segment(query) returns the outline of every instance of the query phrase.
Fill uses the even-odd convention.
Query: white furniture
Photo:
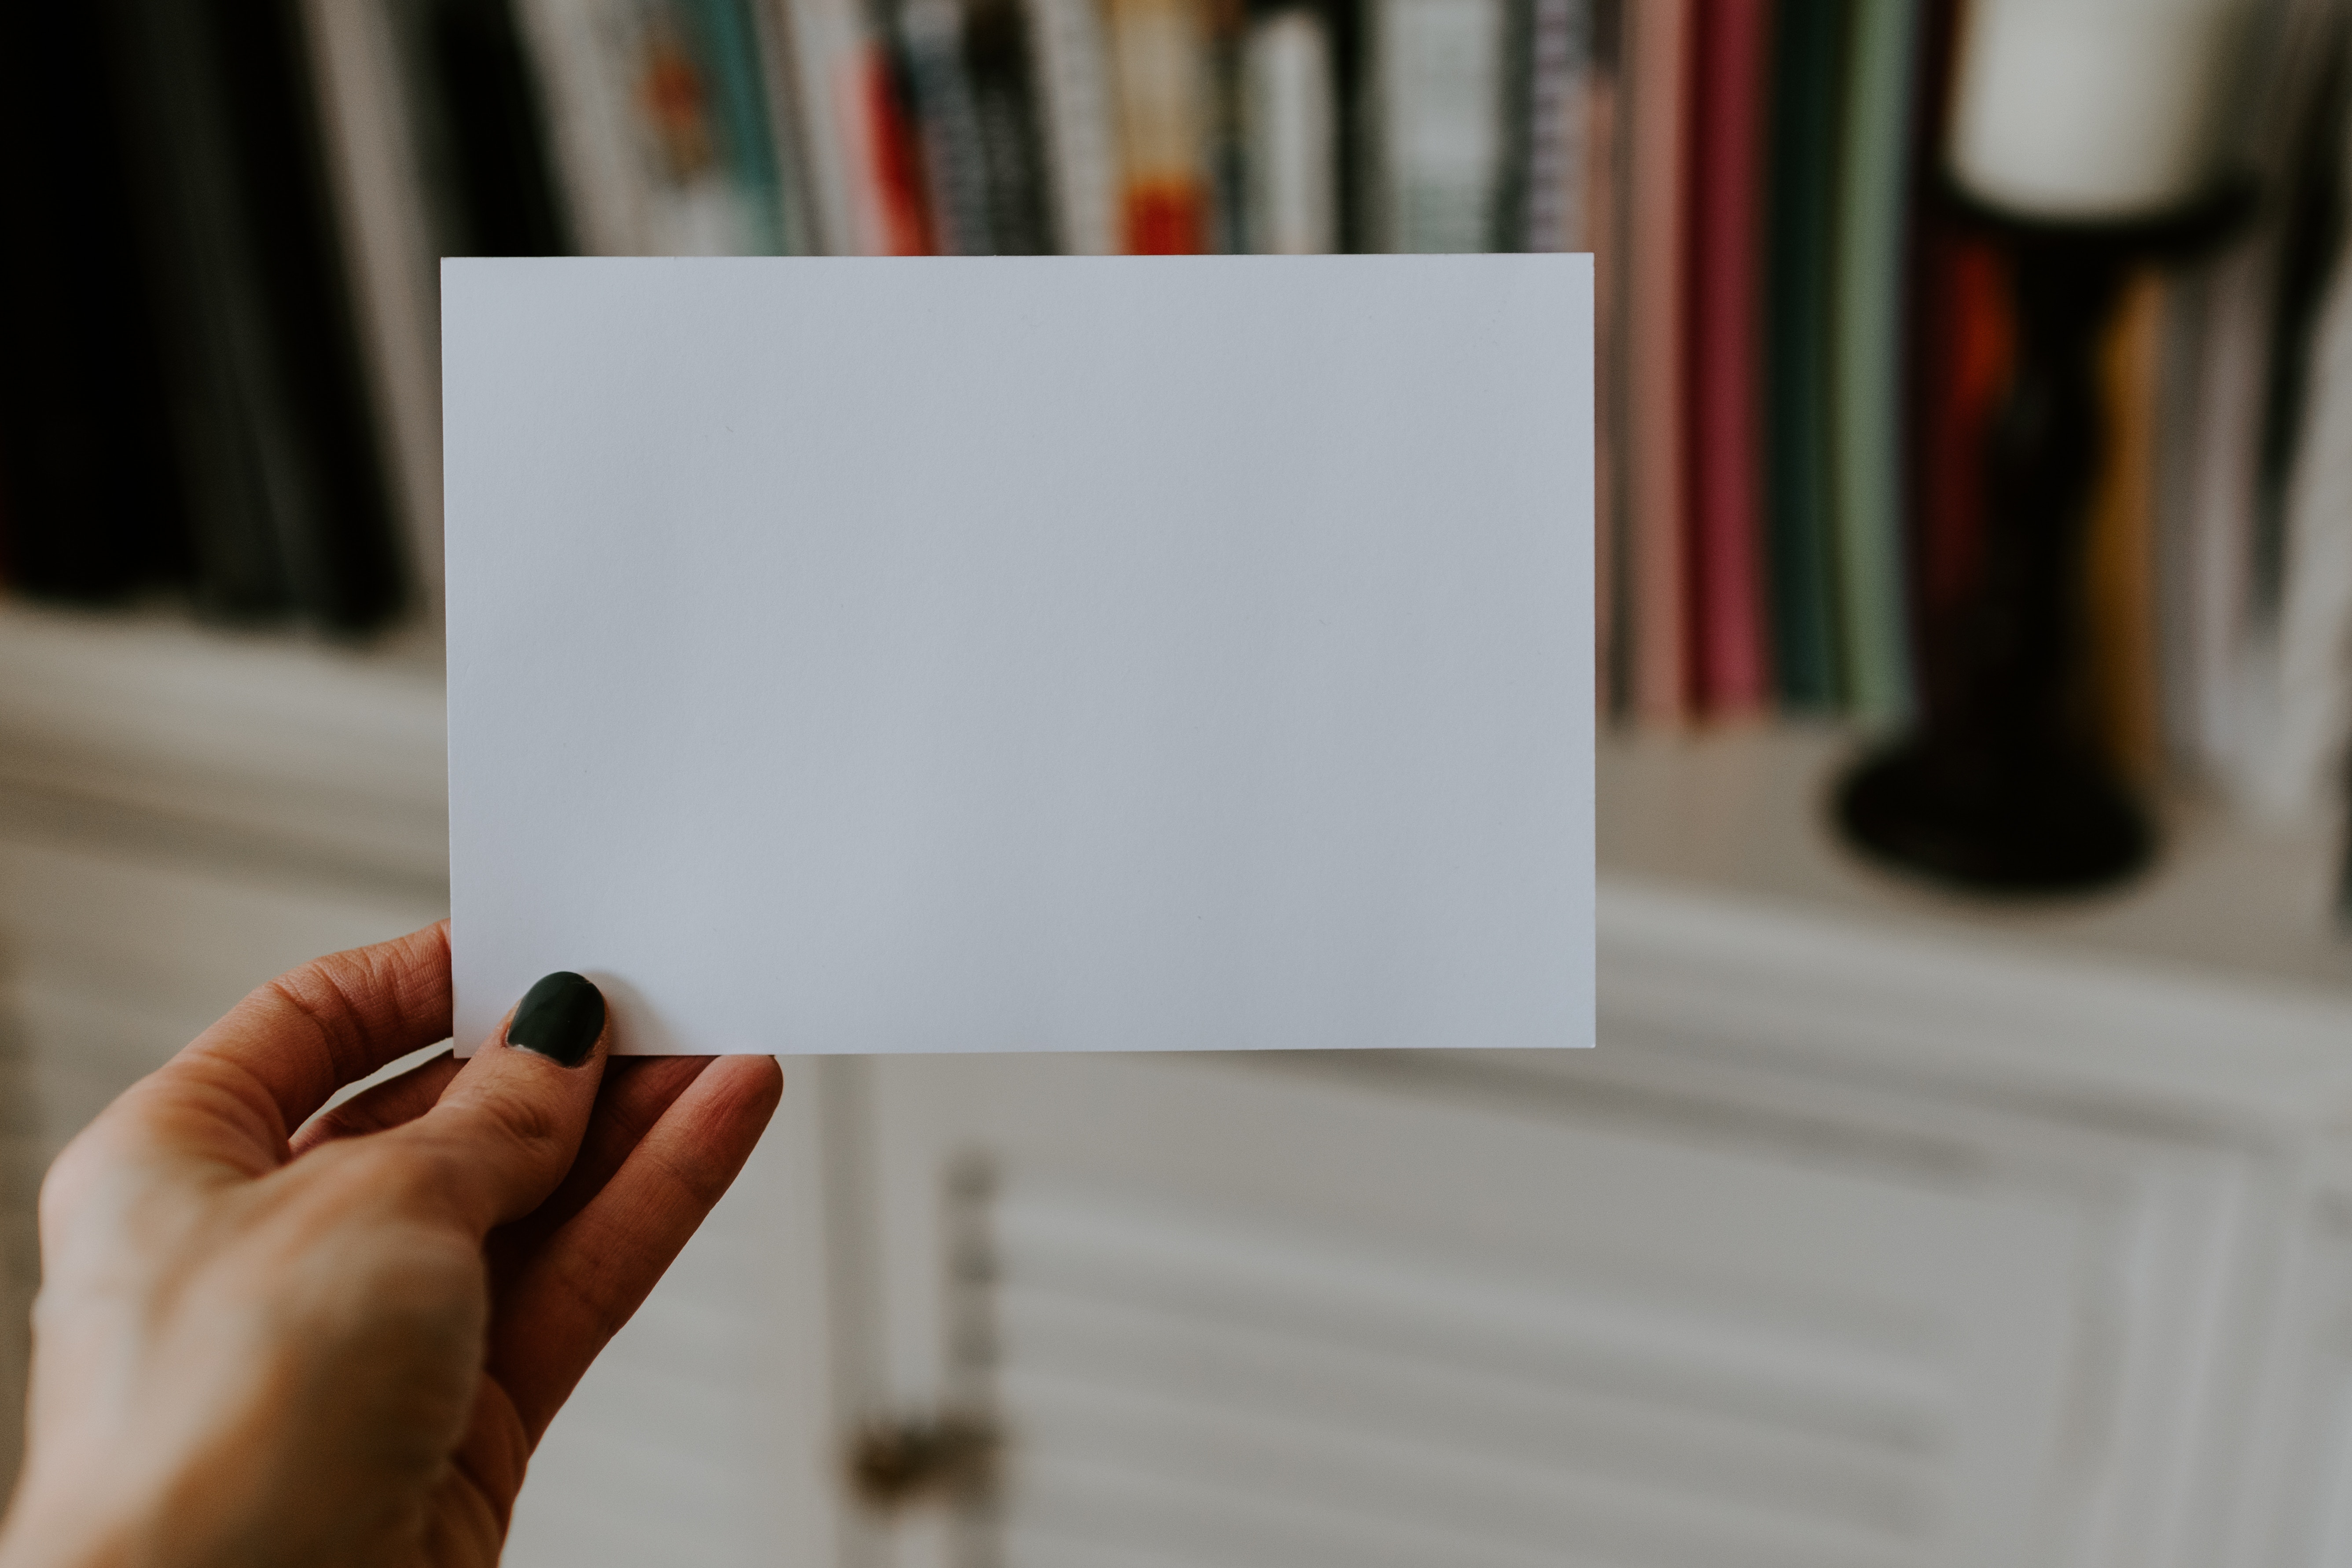
[[[2352,1558],[2352,963],[2323,918],[2334,853],[2324,831],[2261,838],[2193,809],[2177,814],[2174,854],[2149,886],[2107,901],[2024,913],[1974,910],[1851,866],[1824,839],[1816,802],[1842,739],[1784,731],[1607,749],[1602,770],[1601,1049],[1589,1054],[834,1059],[787,1063],[787,1103],[745,1179],[557,1422],[523,1497],[510,1561],[525,1563],[1484,1564],[2321,1564]],[[13,1324],[30,1273],[28,1198],[46,1153],[110,1094],[263,977],[315,952],[404,930],[440,910],[438,673],[427,656],[351,654],[13,609],[0,611],[0,1032],[13,1105],[5,1168]],[[861,1422],[924,1424],[961,1410],[1006,1434],[994,1501],[867,1510],[843,1485],[843,1455]]]

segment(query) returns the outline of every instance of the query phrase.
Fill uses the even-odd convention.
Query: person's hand
[[[0,1545],[0,1568],[97,1564],[486,1564],[495,1562],[530,1451],[593,1358],[635,1309],[740,1169],[780,1099],[781,1076],[772,1058],[625,1059],[607,1068],[603,999],[577,976],[551,977],[469,1062],[442,1056],[313,1119],[337,1089],[450,1033],[451,1002],[446,926],[320,960],[264,986],[98,1118],[58,1159],[40,1194],[42,1255],[26,1468]]]

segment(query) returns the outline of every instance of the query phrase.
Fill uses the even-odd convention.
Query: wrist
[[[0,1526],[0,1568],[194,1568],[196,1539],[208,1534],[205,1521],[191,1517],[173,1525],[173,1511],[152,1479],[125,1474],[123,1465],[46,1466],[28,1463]]]
[[[139,1558],[132,1544],[136,1532],[126,1525],[107,1522],[93,1510],[84,1510],[20,1491],[0,1529],[0,1568],[131,1568],[135,1562],[142,1568],[152,1568],[152,1563]]]

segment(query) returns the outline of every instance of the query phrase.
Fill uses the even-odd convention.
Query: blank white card
[[[1175,258],[451,260],[444,266],[451,844],[457,1040],[478,1044],[541,974],[571,968],[604,987],[625,1052],[829,1052],[1587,1046],[1593,1032],[1592,274],[1581,256]]]

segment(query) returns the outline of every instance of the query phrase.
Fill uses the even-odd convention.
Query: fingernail
[[[607,1010],[600,990],[583,976],[571,972],[557,972],[541,978],[524,996],[507,1032],[508,1044],[534,1051],[568,1068],[577,1066],[588,1057],[603,1029]]]

